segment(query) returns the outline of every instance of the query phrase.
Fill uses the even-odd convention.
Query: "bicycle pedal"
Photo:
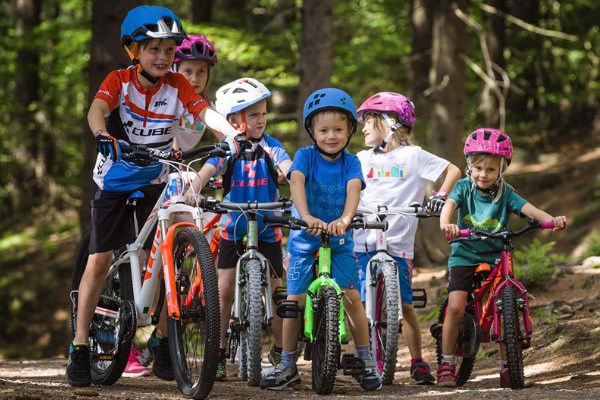
[[[427,294],[424,288],[416,288],[414,289],[413,290],[413,307],[416,308],[425,308],[427,304]],[[417,295],[416,293],[421,293]]]
[[[276,311],[277,315],[282,318],[298,318],[299,314],[302,314],[303,308],[298,305],[298,301],[294,300],[282,300],[277,304]]]
[[[437,340],[439,340],[441,339],[442,331],[443,326],[437,322],[430,326],[430,332],[433,338]]]
[[[274,291],[272,297],[275,304],[279,304],[279,302],[286,300],[287,300],[287,291],[286,287],[277,287]]]
[[[343,369],[343,375],[359,375],[363,373],[365,365],[363,360],[351,353],[347,353],[342,356],[340,363],[340,368]]]

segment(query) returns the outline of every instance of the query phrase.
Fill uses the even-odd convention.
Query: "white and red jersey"
[[[154,88],[146,89],[138,82],[136,68],[132,66],[126,69],[112,71],[101,84],[94,98],[103,100],[110,106],[106,118],[117,108],[127,141],[133,144],[143,144],[163,150],[171,150],[175,130],[181,119],[194,123],[200,112],[209,105],[194,89],[184,76],[168,71]],[[100,189],[107,191],[123,191],[134,190],[145,185],[163,183],[169,168],[159,163],[153,163],[148,166],[142,167],[122,160],[115,163],[109,158],[98,154],[94,172],[94,180]]]

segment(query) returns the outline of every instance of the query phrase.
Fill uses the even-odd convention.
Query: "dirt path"
[[[351,377],[338,375],[333,395],[337,398],[361,398],[380,399],[403,398],[468,399],[522,399],[600,399],[600,268],[566,268],[559,281],[540,294],[532,302],[535,326],[533,346],[525,352],[525,376],[536,384],[531,388],[520,391],[498,388],[499,358],[496,345],[487,344],[483,346],[484,354],[477,360],[472,378],[465,387],[455,390],[438,388],[434,386],[416,386],[410,384],[408,365],[410,358],[405,348],[400,349],[394,385],[373,393],[363,393]],[[153,377],[133,378],[122,378],[113,387],[71,388],[64,381],[65,359],[48,359],[33,361],[0,361],[0,400],[51,399],[81,399],[85,398],[135,400],[164,399],[182,398],[174,382],[163,382]],[[278,393],[251,388],[236,379],[235,366],[229,365],[228,381],[216,383],[210,395],[212,399],[301,399],[324,398],[314,394],[310,386],[310,364],[300,361],[302,383],[294,389]],[[425,314],[434,308],[436,294],[442,291],[441,286],[429,286],[431,278],[442,279],[444,271],[420,273],[415,278],[418,286],[427,286],[431,304],[421,313]],[[432,362],[435,358],[433,341],[428,331],[429,321],[422,324],[425,359]]]

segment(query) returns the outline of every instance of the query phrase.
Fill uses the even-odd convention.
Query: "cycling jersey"
[[[166,73],[154,88],[146,89],[138,82],[136,68],[132,66],[126,69],[112,71],[101,84],[95,98],[103,100],[110,106],[106,118],[118,107],[118,115],[128,142],[134,144],[143,144],[163,150],[171,150],[175,130],[181,118],[193,124],[199,113],[209,105],[194,89],[183,75],[171,72]],[[114,163],[111,158],[98,154],[94,171],[94,180],[100,189],[107,191],[126,191],[133,190],[146,185],[163,183],[166,179],[168,167],[156,162],[143,167],[121,160]]]

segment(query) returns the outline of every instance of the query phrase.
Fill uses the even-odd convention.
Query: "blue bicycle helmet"
[[[355,104],[349,95],[343,90],[335,88],[323,88],[315,91],[308,97],[304,104],[303,115],[304,125],[307,132],[314,142],[319,152],[327,156],[334,158],[344,150],[350,142],[350,137],[342,150],[334,154],[325,151],[319,148],[310,129],[311,125],[312,119],[316,113],[326,111],[338,111],[347,115],[351,123],[351,136],[357,131],[357,116]]]
[[[170,9],[159,6],[145,6],[139,6],[129,11],[124,20],[121,27],[121,42],[124,46],[128,46],[133,42],[138,42],[147,39],[174,39],[179,46],[187,36],[183,28],[180,20]]]

